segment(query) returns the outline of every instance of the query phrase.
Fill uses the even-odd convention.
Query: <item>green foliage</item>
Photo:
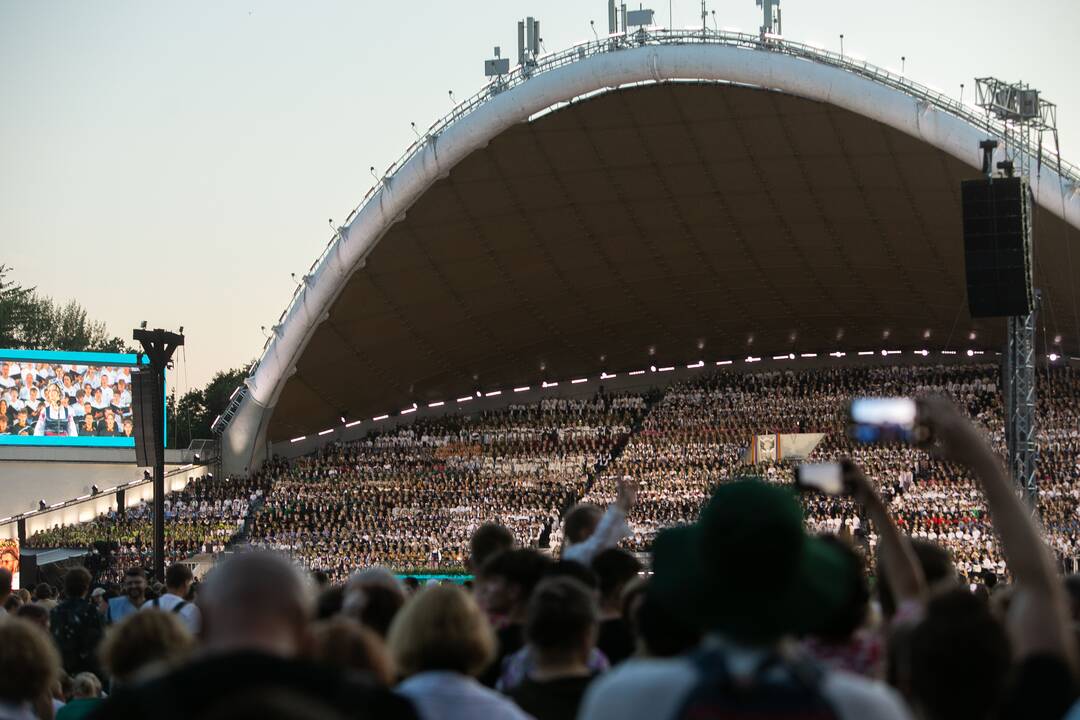
[[[35,288],[27,288],[5,279],[12,269],[5,265],[0,265],[0,348],[39,350],[118,352],[132,351],[121,338],[109,334],[103,322],[91,320],[86,311],[75,299],[63,304],[38,294]]]

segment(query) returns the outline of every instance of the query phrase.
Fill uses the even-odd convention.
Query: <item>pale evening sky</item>
[[[141,319],[165,328],[186,327],[187,346],[177,379],[181,390],[203,384],[216,371],[256,358],[265,339],[259,326],[273,324],[294,290],[289,273],[303,274],[329,239],[328,217],[340,223],[373,183],[368,166],[385,169],[414,140],[409,121],[423,128],[451,108],[448,89],[461,101],[483,85],[482,63],[496,43],[513,56],[518,19],[530,14],[540,19],[545,48],[551,52],[592,37],[589,20],[606,29],[606,0],[504,0],[394,3],[263,0],[212,2],[101,1],[35,2],[0,0],[0,263],[15,267],[13,279],[62,300],[76,298],[113,333],[127,338]],[[785,36],[837,49],[843,32],[845,51],[898,71],[905,55],[907,76],[957,96],[962,82],[970,102],[976,74],[1028,81],[1057,103],[1064,157],[1080,164],[1080,52],[1074,38],[1080,23],[1080,3],[1075,0],[909,0],[898,2],[843,0],[783,0]],[[708,2],[720,26],[755,31],[760,15],[752,0]],[[674,26],[694,25],[701,10],[697,0],[674,0]],[[653,4],[659,24],[668,25],[667,1]]]

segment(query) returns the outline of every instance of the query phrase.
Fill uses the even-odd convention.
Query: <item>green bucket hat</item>
[[[703,510],[696,524],[669,529],[658,534],[653,546],[653,593],[670,612],[692,619],[702,630],[719,632],[735,640],[753,644],[769,642],[785,635],[812,633],[851,600],[855,568],[850,558],[824,541],[805,533],[801,508],[792,489],[770,485],[757,479],[745,479],[720,486]]]

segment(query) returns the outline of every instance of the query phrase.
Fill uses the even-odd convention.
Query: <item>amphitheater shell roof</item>
[[[1004,321],[971,319],[966,306],[959,182],[979,175],[979,139],[1004,133],[970,109],[877,68],[792,43],[726,34],[699,37],[653,34],[580,46],[493,84],[433,127],[386,175],[314,263],[229,412],[223,443],[227,465],[248,467],[264,445],[398,412],[485,392],[686,362],[837,351],[998,349],[1004,340]],[[1077,302],[1080,200],[1075,170],[1045,156],[1036,182],[1036,286],[1044,293],[1039,326],[1047,350],[1080,356]]]

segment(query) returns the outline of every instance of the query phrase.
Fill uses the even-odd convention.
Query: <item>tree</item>
[[[187,447],[193,439],[212,437],[211,424],[228,407],[233,393],[247,376],[246,366],[217,372],[203,389],[194,389],[187,392],[177,400],[174,393],[169,397],[167,409],[169,421],[171,423],[170,436],[172,440],[171,446],[179,448]]]
[[[135,352],[120,338],[109,334],[103,322],[91,320],[86,309],[73,299],[62,305],[48,297],[39,295],[34,288],[28,288],[4,279],[12,268],[0,264],[0,348],[46,350],[115,352]]]
[[[12,270],[8,266],[0,264],[0,347],[14,348],[19,347],[19,338],[22,328],[27,320],[35,292],[35,288],[25,288],[12,281],[5,281],[5,276]]]

